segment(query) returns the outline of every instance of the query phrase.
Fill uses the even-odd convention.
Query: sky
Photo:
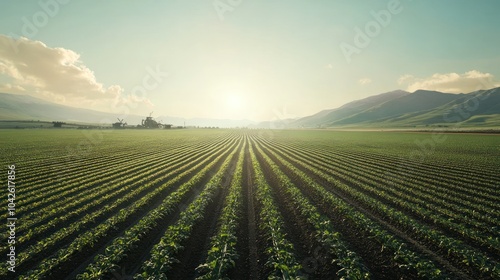
[[[189,118],[221,118],[259,121],[307,116],[324,109],[332,109],[351,101],[398,89],[413,91],[420,89],[436,90],[453,93],[463,93],[500,86],[500,16],[500,1],[493,0],[475,1],[453,0],[431,1],[394,0],[352,1],[345,0],[287,1],[258,0],[152,1],[41,0],[37,1],[4,1],[0,1],[0,92],[30,95],[61,104],[122,114],[159,115]]]

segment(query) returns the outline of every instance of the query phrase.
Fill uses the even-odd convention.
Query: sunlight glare
[[[228,109],[233,110],[238,110],[242,108],[243,106],[243,99],[240,95],[234,94],[229,94],[227,97],[226,101],[226,105]]]

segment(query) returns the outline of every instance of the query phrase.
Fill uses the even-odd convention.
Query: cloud
[[[1,85],[0,86],[0,92],[4,92],[19,93],[25,93],[26,91],[27,90],[18,85],[13,85],[9,83]]]
[[[371,83],[373,81],[369,78],[363,78],[359,80],[358,83],[362,85],[366,85]]]
[[[402,85],[407,84],[407,91],[413,92],[420,89],[429,90],[433,90],[450,93],[467,93],[482,89],[488,89],[498,87],[500,87],[500,83],[491,73],[483,73],[476,70],[472,70],[463,74],[451,73],[447,73],[443,74],[437,73],[427,78],[418,78],[407,74],[402,76],[398,79],[398,83]]]
[[[122,98],[123,89],[118,85],[105,86],[98,82],[93,72],[80,61],[80,55],[74,51],[62,48],[52,48],[39,41],[35,41],[25,38],[15,39],[0,34],[0,77],[7,78],[8,82],[0,86],[0,90],[16,93],[24,92],[46,100],[73,106],[101,109],[109,111],[111,104],[123,104],[131,102],[130,98]]]

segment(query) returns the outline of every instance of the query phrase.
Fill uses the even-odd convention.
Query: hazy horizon
[[[496,13],[500,7],[499,2],[442,1],[438,3],[394,0],[357,3],[342,1],[336,3],[291,1],[286,4],[262,1],[216,1],[192,4],[181,1],[158,2],[147,1],[124,4],[118,1],[48,1],[3,4],[0,13],[0,92],[31,95],[51,102],[112,113],[146,115],[153,111],[158,114],[186,118],[244,119],[255,121],[302,117],[373,95],[400,89],[412,92],[418,89],[434,90],[453,93],[463,93],[500,86],[500,54],[497,48],[500,38],[496,28],[500,23]]]

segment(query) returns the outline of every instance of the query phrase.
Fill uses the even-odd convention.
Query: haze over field
[[[303,117],[341,106],[351,101],[398,89],[411,92],[421,89],[452,93],[468,93],[478,90],[500,87],[500,34],[497,29],[500,25],[498,1],[355,1],[231,1],[221,0],[196,2],[180,1],[143,1],[124,4],[120,1],[43,1],[2,2],[0,12],[0,92],[33,96],[49,102],[123,115],[147,115],[152,111],[159,115],[187,118],[209,118],[260,121]]]

